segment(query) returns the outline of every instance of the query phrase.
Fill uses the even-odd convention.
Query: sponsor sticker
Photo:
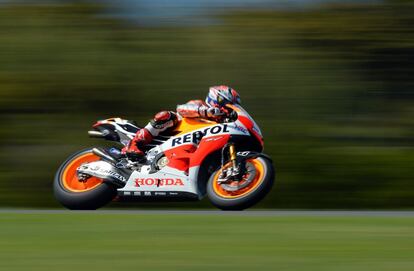
[[[243,133],[247,134],[248,132],[249,131],[245,128],[236,124],[234,124],[234,129],[235,129],[242,132]]]
[[[228,125],[226,124],[221,124],[223,125],[218,125],[210,127],[208,127],[201,131],[196,131],[190,134],[187,134],[180,137],[174,138],[172,141],[172,147],[184,144],[191,143],[198,143],[204,136],[209,135],[216,135],[222,133],[229,133]]]
[[[135,179],[135,187],[148,186],[158,186],[156,187],[165,186],[184,186],[184,183],[182,179],[178,178],[172,179],[174,178],[167,178],[163,179],[155,178],[139,178]]]

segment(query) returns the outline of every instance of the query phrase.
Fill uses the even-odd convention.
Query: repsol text
[[[216,135],[217,134],[223,133],[227,133],[229,132],[227,124],[221,124],[223,125],[218,125],[210,127],[208,127],[203,130],[196,131],[190,134],[187,134],[183,136],[175,138],[172,141],[172,147],[183,144],[190,143],[195,143],[199,142],[202,138],[208,134]]]

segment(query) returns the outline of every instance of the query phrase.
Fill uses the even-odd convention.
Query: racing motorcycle
[[[272,187],[274,181],[275,173],[271,158],[262,153],[264,144],[261,130],[251,116],[239,105],[227,105],[230,115],[220,122],[203,119],[183,118],[177,126],[154,138],[151,143],[144,147],[145,156],[139,159],[133,159],[121,153],[122,146],[126,146],[140,128],[132,121],[116,118],[97,121],[88,133],[90,137],[101,138],[119,143],[120,145],[107,148],[93,148],[80,151],[72,155],[61,165],[56,174],[54,182],[54,193],[57,200],[65,207],[76,210],[97,209],[115,199],[144,200],[201,200],[206,194],[213,205],[223,210],[240,210],[248,208],[262,200]]]

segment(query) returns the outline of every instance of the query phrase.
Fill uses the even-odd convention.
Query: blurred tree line
[[[243,104],[261,126],[265,136],[265,152],[272,156],[278,172],[273,192],[257,207],[295,208],[414,208],[414,138],[414,71],[414,3],[410,1],[386,1],[373,4],[338,4],[303,10],[241,10],[216,16],[215,24],[196,26],[157,25],[145,26],[104,16],[105,6],[91,2],[66,1],[59,4],[16,4],[0,5],[0,206],[57,206],[52,194],[53,176],[59,165],[68,155],[77,150],[102,143],[87,138],[86,132],[97,119],[118,116],[144,123],[156,112],[162,109],[174,109],[176,104],[205,96],[210,85],[229,84],[241,93]],[[210,206],[207,201],[181,206],[198,207]]]

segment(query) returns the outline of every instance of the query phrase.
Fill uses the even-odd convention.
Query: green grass
[[[245,217],[239,216],[193,215],[67,213],[69,214],[0,214],[0,270],[101,270],[214,270],[358,270],[414,270],[414,217],[291,217],[287,216],[275,217]]]

